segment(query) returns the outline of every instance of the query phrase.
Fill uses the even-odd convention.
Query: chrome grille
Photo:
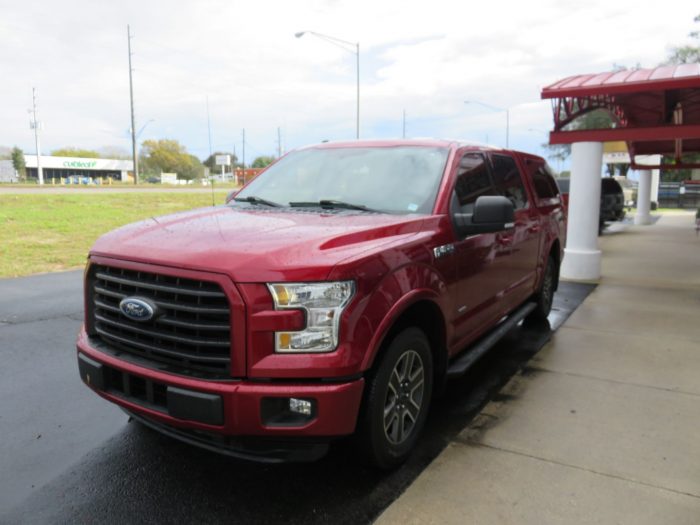
[[[223,375],[230,373],[230,308],[226,295],[218,284],[210,282],[105,266],[95,266],[91,269],[92,281],[92,332],[105,343],[116,349],[130,353],[150,361],[169,364],[181,369]],[[157,304],[160,314],[154,320],[145,322],[132,321],[121,313],[119,306],[120,300],[132,296],[147,298]]]

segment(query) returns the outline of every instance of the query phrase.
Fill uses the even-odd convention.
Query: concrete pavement
[[[419,477],[376,521],[382,525],[419,523],[534,524],[567,523],[700,524],[700,268],[700,241],[694,234],[692,213],[665,215],[654,226],[632,226],[600,238],[603,260],[600,284],[521,373],[513,377],[501,392]]]

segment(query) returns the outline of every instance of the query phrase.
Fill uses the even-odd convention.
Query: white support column
[[[638,225],[647,225],[652,223],[650,212],[651,196],[652,170],[642,170],[638,172],[639,174],[639,180],[637,202],[637,211],[633,222]]]
[[[660,178],[660,171],[661,170],[657,169],[652,170],[651,187],[651,193],[650,198],[651,202],[654,202],[658,204],[658,197]]]
[[[602,157],[603,151],[602,143],[591,142],[572,143],[572,163],[569,200],[567,235],[567,242],[561,268],[561,278],[573,280],[595,280],[600,277],[601,253],[598,247],[598,234],[600,210]]]

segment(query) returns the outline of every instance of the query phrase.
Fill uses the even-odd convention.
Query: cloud
[[[214,149],[240,147],[241,129],[246,127],[249,156],[276,152],[277,127],[281,127],[285,148],[322,140],[354,137],[355,116],[355,55],[308,34],[296,40],[295,32],[310,29],[361,44],[361,112],[363,135],[400,136],[404,109],[409,135],[459,136],[504,143],[504,114],[463,104],[468,99],[511,109],[511,146],[538,151],[544,134],[528,130],[551,127],[549,104],[538,100],[541,87],[571,74],[608,70],[613,64],[653,66],[664,59],[669,47],[684,42],[698,8],[693,1],[674,2],[673,16],[664,16],[659,7],[628,0],[576,2],[538,0],[522,3],[495,0],[487,3],[346,0],[256,1],[105,1],[13,2],[0,0],[0,47],[3,51],[0,73],[0,144],[34,148],[26,110],[31,104],[31,87],[38,87],[44,150],[65,146],[98,147],[105,145],[128,147],[129,110],[126,24],[134,31],[133,48],[134,84],[138,127],[152,119],[140,138],[175,137],[201,158],[209,154],[206,101],[209,97]]]

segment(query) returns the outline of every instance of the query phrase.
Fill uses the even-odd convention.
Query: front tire
[[[424,333],[418,328],[412,327],[399,332],[391,341],[379,364],[367,378],[366,393],[357,436],[359,441],[362,453],[371,465],[384,469],[396,468],[407,459],[425,422],[432,393],[433,373],[432,356],[429,343]]]

